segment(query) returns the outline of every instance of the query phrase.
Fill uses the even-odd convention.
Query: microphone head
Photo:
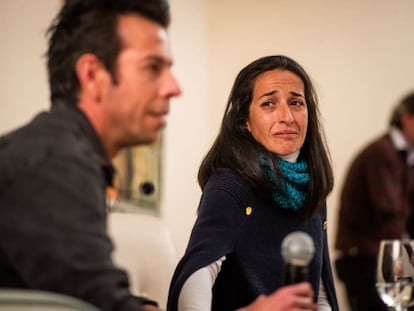
[[[281,249],[281,253],[284,260],[287,263],[294,266],[307,266],[312,259],[314,255],[315,250],[313,241],[311,237],[305,232],[297,231],[298,232],[293,232],[287,235],[282,242]]]

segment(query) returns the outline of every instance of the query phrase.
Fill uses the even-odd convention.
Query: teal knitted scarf
[[[285,209],[296,211],[302,210],[305,204],[310,177],[309,176],[307,163],[300,159],[297,163],[288,162],[278,157],[278,162],[282,173],[285,178],[280,182],[277,183],[275,173],[271,168],[268,159],[261,154],[259,157],[261,167],[272,185],[272,198],[276,203]]]

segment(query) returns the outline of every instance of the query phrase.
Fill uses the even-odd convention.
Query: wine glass
[[[380,244],[377,263],[377,280],[376,287],[380,296],[384,303],[390,307],[392,307],[397,311],[406,311],[408,307],[414,305],[414,292],[413,288],[414,282],[414,240],[383,240]]]

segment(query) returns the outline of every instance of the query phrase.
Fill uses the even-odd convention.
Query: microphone
[[[296,231],[287,235],[282,242],[281,249],[281,253],[284,260],[283,276],[284,284],[287,285],[299,283],[308,280],[308,266],[314,255],[315,250],[313,240],[306,232]]]

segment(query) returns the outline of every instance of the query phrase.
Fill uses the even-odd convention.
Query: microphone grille
[[[314,255],[315,250],[313,241],[311,237],[307,233],[298,231],[290,233],[286,236],[282,242],[281,249],[282,256],[285,262],[292,265],[299,266],[307,266],[312,259]]]

